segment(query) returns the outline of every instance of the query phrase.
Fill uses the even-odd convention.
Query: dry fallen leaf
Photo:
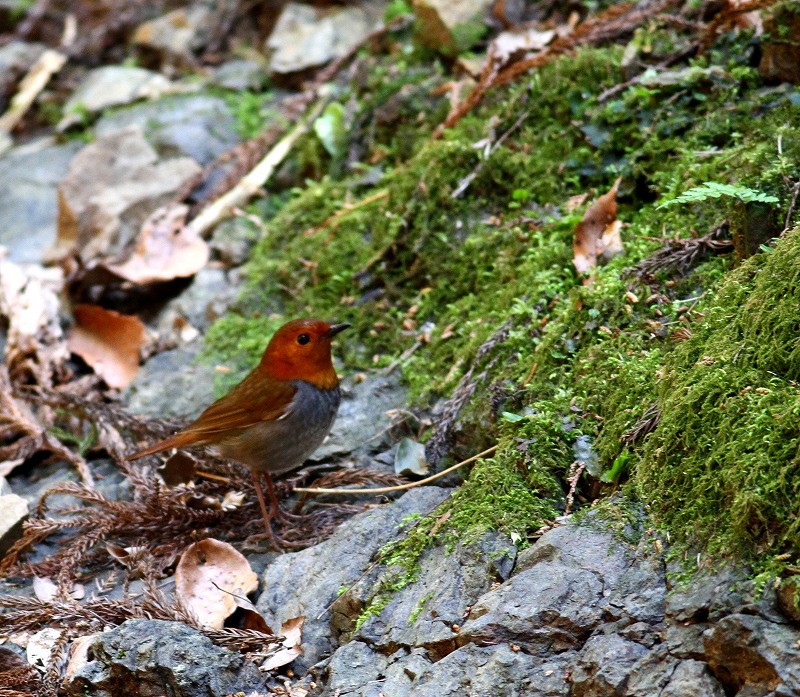
[[[188,454],[181,451],[178,451],[169,457],[166,461],[163,466],[158,469],[158,473],[168,486],[175,486],[191,482],[194,477],[196,462],[195,458]]]
[[[61,635],[64,630],[53,628],[45,628],[31,636],[26,648],[26,656],[29,664],[38,667],[43,667],[48,665],[52,651],[54,647],[60,639]]]
[[[159,209],[149,217],[142,227],[136,239],[134,249],[124,261],[116,262],[105,262],[101,265],[116,275],[131,282],[144,285],[150,283],[167,281],[194,275],[206,265],[209,257],[209,248],[205,241],[195,232],[184,224],[189,208],[182,204]]]
[[[302,654],[303,650],[301,645],[302,635],[302,629],[305,618],[304,616],[287,619],[281,627],[280,634],[284,636],[283,644],[283,648],[268,658],[262,665],[262,670],[271,670],[280,667],[289,663]]]
[[[139,369],[140,350],[145,342],[145,327],[138,318],[124,315],[93,305],[78,305],[73,309],[76,322],[69,335],[67,344],[70,351],[80,356],[101,376],[110,387],[122,389],[132,381]]]
[[[64,675],[64,680],[66,681],[76,674],[80,670],[89,662],[88,652],[98,635],[97,633],[78,637],[72,641],[69,658]]]
[[[245,596],[255,591],[258,584],[257,576],[251,569],[246,558],[229,544],[212,538],[204,540],[194,543],[185,549],[177,566],[175,574],[176,595],[195,616],[202,625],[211,628],[218,629],[222,627],[225,620],[238,607],[234,595]]]
[[[597,199],[586,211],[582,220],[576,227],[573,246],[574,252],[573,262],[578,273],[586,273],[597,266],[598,256],[607,261],[623,252],[623,247],[620,235],[621,222],[616,219],[617,206],[616,199],[618,187],[621,181],[620,176],[608,192]]]

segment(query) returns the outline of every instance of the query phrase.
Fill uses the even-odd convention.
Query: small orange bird
[[[287,322],[273,335],[258,366],[226,395],[207,408],[197,419],[175,435],[134,453],[128,459],[133,460],[169,449],[195,445],[214,445],[221,456],[245,465],[251,469],[268,536],[273,539],[270,521],[280,510],[271,475],[286,472],[301,465],[321,444],[331,429],[340,401],[339,380],[331,362],[331,338],[351,325],[328,323],[318,319],[305,318]],[[271,510],[267,511],[259,479],[261,472],[266,474]]]

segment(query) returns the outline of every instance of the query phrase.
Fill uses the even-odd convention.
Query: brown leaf
[[[182,451],[178,451],[169,457],[164,464],[158,471],[167,486],[175,486],[193,481],[196,462],[195,458],[188,454]]]
[[[83,358],[110,387],[122,389],[132,381],[139,369],[139,352],[145,341],[145,329],[143,324],[138,318],[124,315],[93,305],[78,305],[73,309],[76,323],[70,332],[67,343],[69,350]]]
[[[209,257],[209,249],[205,241],[190,228],[185,225],[188,207],[182,204],[159,209],[149,217],[143,225],[130,255],[123,261],[101,263],[103,267],[122,278],[138,284],[144,284],[167,281],[194,275],[205,266]]]
[[[573,246],[574,252],[573,262],[578,273],[583,274],[596,267],[598,257],[602,257],[606,262],[623,251],[622,241],[619,232],[621,225],[616,219],[617,207],[616,198],[618,187],[621,181],[620,176],[608,192],[597,199],[586,211],[582,220],[576,227]]]
[[[246,558],[229,544],[211,538],[191,544],[183,553],[176,569],[175,576],[176,595],[195,616],[202,625],[209,628],[221,629],[225,620],[237,607],[235,595],[244,596],[255,591],[258,584],[257,576],[251,569]]]
[[[280,634],[284,636],[283,648],[268,658],[262,665],[262,670],[271,670],[288,664],[304,652],[301,645],[302,633],[302,629],[305,618],[304,616],[287,619],[281,627]]]

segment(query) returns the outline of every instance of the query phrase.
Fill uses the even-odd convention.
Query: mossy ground
[[[252,208],[263,215],[266,230],[247,267],[247,285],[238,310],[217,321],[208,336],[208,352],[241,369],[254,363],[273,330],[288,316],[312,314],[354,323],[340,350],[345,372],[388,365],[423,337],[421,345],[400,367],[418,408],[450,396],[468,369],[485,374],[461,417],[455,457],[499,442],[496,456],[479,464],[442,510],[452,511],[439,538],[492,527],[524,536],[555,515],[562,506],[576,436],[591,436],[601,467],[616,479],[628,471],[633,490],[677,540],[702,545],[713,555],[738,554],[764,569],[779,553],[787,563],[797,563],[800,474],[798,463],[800,352],[798,348],[800,246],[794,233],[734,270],[729,257],[706,260],[685,278],[662,278],[648,286],[622,272],[660,247],[659,237],[704,235],[731,212],[725,200],[657,210],[656,203],[706,181],[736,183],[779,197],[773,213],[782,226],[789,199],[787,183],[800,180],[800,90],[762,85],[753,64],[758,41],[745,34],[726,34],[677,81],[634,85],[601,102],[600,94],[621,82],[621,46],[582,50],[493,93],[471,114],[436,142],[429,135],[447,111],[446,98],[431,95],[446,79],[446,69],[416,52],[410,34],[396,38],[387,56],[365,58],[366,78],[340,86],[339,101],[350,109],[349,151],[363,164],[347,169],[309,137],[278,179],[297,183]],[[621,175],[619,204],[626,254],[597,271],[592,287],[582,285],[572,266],[572,234],[584,208],[569,210],[570,196],[602,193]],[[655,23],[640,30],[633,40],[652,59],[681,49],[684,39]],[[662,409],[660,425],[642,442],[628,445],[620,439],[655,402]],[[404,569],[420,550],[412,533],[401,557],[387,553],[385,561]],[[484,160],[485,139],[495,140],[525,113],[522,125]],[[476,362],[479,347],[505,325],[508,337]],[[586,502],[599,491],[586,476],[577,500]],[[478,171],[462,196],[452,196],[464,177]],[[688,342],[669,340],[678,327],[692,331]]]

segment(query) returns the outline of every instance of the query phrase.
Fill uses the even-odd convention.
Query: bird
[[[127,460],[134,460],[169,449],[200,445],[212,445],[219,455],[248,467],[251,471],[268,538],[275,544],[270,521],[281,511],[271,475],[285,473],[301,465],[322,443],[332,427],[340,402],[339,378],[333,367],[331,355],[332,338],[352,325],[345,323],[330,323],[316,318],[300,318],[288,322],[279,328],[271,338],[258,365],[233,389],[210,406],[194,421],[173,435],[128,456]],[[259,476],[266,475],[271,508],[267,511]]]

